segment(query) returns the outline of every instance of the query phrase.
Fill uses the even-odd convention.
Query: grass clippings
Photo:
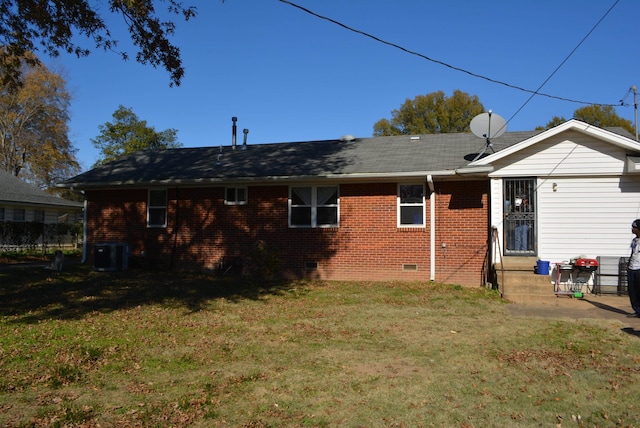
[[[0,427],[190,426],[197,427],[442,427],[638,427],[640,419],[640,340],[611,321],[512,318],[495,292],[440,284],[406,283],[309,282],[255,283],[244,279],[137,270],[103,274],[79,265],[61,273],[42,270],[0,269]]]

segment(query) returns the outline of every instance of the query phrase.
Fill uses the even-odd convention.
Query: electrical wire
[[[615,0],[613,4],[582,39],[576,46],[555,69],[544,81],[538,88],[535,92],[532,93],[529,97],[518,109],[506,122],[509,123],[536,95],[544,95],[539,92],[568,60],[599,25],[611,11],[619,2],[619,0]],[[613,106],[612,104],[608,104],[609,106]]]
[[[418,52],[410,50],[394,43],[382,39],[366,32],[356,29],[331,18],[321,15],[306,8],[296,4],[288,0],[278,0],[281,2],[289,5],[318,18],[330,22],[347,30],[364,36],[407,53],[465,74],[513,89],[532,94],[532,95],[515,114],[517,114],[530,100],[533,96],[537,95],[553,99],[580,104],[590,105],[611,106],[617,106],[620,104],[598,103],[590,102],[562,97],[539,92],[539,91],[569,58],[620,0],[616,0],[614,4],[575,48],[543,83],[537,90],[533,90],[522,87],[475,73],[470,71],[427,56]]]

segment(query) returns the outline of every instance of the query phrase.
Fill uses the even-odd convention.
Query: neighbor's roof
[[[251,182],[290,179],[351,178],[368,179],[384,177],[439,176],[451,176],[471,162],[480,153],[487,148],[485,140],[470,133],[426,134],[425,135],[364,138],[351,141],[335,140],[249,145],[244,148],[239,144],[234,151],[231,146],[171,149],[155,151],[141,151],[74,177],[60,184],[61,187],[83,188],[128,185],[146,185],[193,184],[211,182]],[[492,148],[488,148],[488,153],[501,150],[535,135],[541,131],[507,132],[492,141]]]
[[[0,204],[50,206],[70,208],[70,207],[81,208],[83,204],[78,202],[63,199],[49,194],[0,169]]]

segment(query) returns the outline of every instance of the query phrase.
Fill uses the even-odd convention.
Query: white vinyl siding
[[[33,222],[31,221],[42,222],[46,224],[60,223],[60,216],[67,213],[67,223],[76,223],[78,214],[76,211],[65,211],[61,212],[44,209],[23,208],[17,207],[0,207],[0,221],[8,221],[6,222],[14,221],[14,215],[21,216],[24,212],[23,220],[19,220],[17,221]]]
[[[15,222],[25,222],[26,220],[26,209],[18,208],[14,208],[13,211],[13,216],[12,220]]]
[[[580,255],[585,255],[592,259],[598,256],[626,256],[629,250],[629,244],[632,237],[630,225],[633,220],[640,217],[640,182],[636,179],[632,181],[629,177],[594,177],[590,178],[558,178],[542,182],[538,190],[538,239],[540,256],[546,260],[555,261],[567,260]],[[553,182],[557,184],[557,191],[553,191]]]

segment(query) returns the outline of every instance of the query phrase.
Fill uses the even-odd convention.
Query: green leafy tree
[[[97,49],[116,51],[125,61],[130,55],[125,51],[118,51],[118,41],[114,35],[116,26],[109,28],[105,22],[107,14],[120,15],[128,31],[130,39],[138,50],[134,56],[138,62],[156,67],[164,67],[171,75],[171,84],[179,85],[184,74],[179,48],[170,41],[175,32],[175,22],[159,18],[155,6],[160,1],[146,0],[108,0],[104,3],[85,0],[56,0],[44,1],[22,0],[0,0],[0,53],[0,66],[3,70],[4,83],[20,84],[20,63],[16,58],[24,57],[27,52],[41,52],[55,58],[62,52],[74,54],[79,57],[84,57],[90,54],[91,48],[81,43],[87,39]],[[186,21],[196,16],[196,7],[186,6],[179,0],[166,0],[163,4],[170,16],[180,16]],[[32,66],[38,64],[38,59],[34,57],[29,59]]]
[[[155,150],[182,147],[181,143],[177,142],[177,130],[173,129],[158,132],[152,127],[147,126],[147,121],[139,119],[132,109],[121,106],[112,114],[113,122],[107,122],[99,126],[101,134],[90,142],[101,151],[101,156],[93,166],[99,166],[140,150]]]
[[[424,95],[418,95],[413,100],[408,99],[401,105],[399,109],[393,110],[391,119],[382,119],[374,124],[374,136],[385,136],[419,134],[463,132],[469,131],[469,125],[473,117],[485,111],[484,107],[477,96],[473,96],[456,89],[451,97],[446,96],[442,90]]]
[[[33,184],[42,189],[53,189],[55,184],[79,172],[80,168],[75,155],[76,151],[68,137],[68,126],[71,95],[66,89],[66,82],[60,75],[49,70],[42,65],[31,66],[22,60],[21,73],[22,85],[16,90],[5,84],[0,91],[0,168]]]
[[[620,127],[633,134],[635,133],[635,128],[631,121],[620,117],[612,106],[589,105],[575,110],[574,113],[573,118],[595,126],[603,128],[610,127]],[[554,116],[544,127],[539,127],[536,129],[549,129],[563,123],[567,120],[563,117]]]

